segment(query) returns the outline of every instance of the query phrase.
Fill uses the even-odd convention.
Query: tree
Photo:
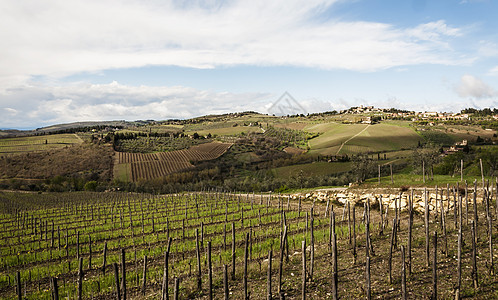
[[[353,157],[352,162],[352,170],[354,177],[356,181],[361,183],[362,182],[373,175],[375,173],[376,169],[376,165],[374,162],[368,155],[364,154],[360,154],[358,155]]]
[[[97,181],[88,181],[84,186],[84,190],[87,191],[96,191],[98,185]]]
[[[481,158],[483,162],[483,165],[489,167],[488,175],[490,176],[494,176],[495,172],[498,168],[498,148],[496,147],[492,147],[488,148],[484,148],[480,149],[478,156],[478,158]]]
[[[416,172],[421,172],[424,167],[427,175],[429,172],[433,167],[439,160],[439,148],[431,145],[427,145],[426,147],[420,148],[414,150],[412,158],[412,164]]]

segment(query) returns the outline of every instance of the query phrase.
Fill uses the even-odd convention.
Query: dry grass
[[[77,146],[73,146],[49,151],[27,153],[0,158],[0,178],[46,179],[52,178],[58,175],[69,176],[81,173],[93,172],[99,174],[100,179],[110,179],[112,175],[112,168],[114,152],[110,146],[87,144],[82,144]]]

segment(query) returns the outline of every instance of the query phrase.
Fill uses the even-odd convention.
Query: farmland
[[[401,298],[405,290],[409,299],[428,298],[436,293],[442,299],[454,298],[456,288],[462,297],[496,298],[495,262],[498,234],[487,229],[495,227],[498,210],[494,201],[481,201],[481,192],[473,204],[474,188],[471,184],[462,199],[451,189],[429,189],[431,205],[426,218],[411,209],[414,199],[424,199],[421,191],[408,191],[402,194],[394,190],[368,194],[366,202],[354,202],[344,206],[334,195],[320,200],[265,194],[242,194],[217,191],[163,195],[82,192],[66,194],[0,193],[1,234],[0,245],[0,298],[16,299],[16,285],[24,299],[51,299],[56,278],[58,298],[76,298],[80,292],[83,299],[115,299],[118,292],[130,298],[160,298],[164,291],[171,299],[176,292],[180,299],[206,298],[212,293],[215,298],[243,299],[248,294],[253,299],[266,299],[268,293],[276,299],[282,293],[287,299],[308,298],[330,298],[336,293],[339,298],[350,299],[365,298],[368,294],[375,298]],[[459,227],[465,244],[458,243]],[[490,188],[488,195],[496,196],[496,188]],[[461,269],[461,278],[455,275]]]
[[[210,141],[206,140],[192,139],[188,137],[142,137],[140,136],[134,139],[126,139],[120,140],[115,143],[116,150],[121,152],[142,153],[164,152],[169,151],[181,150],[203,143]]]
[[[255,191],[270,191],[323,186],[342,186],[364,181],[377,175],[377,165],[386,165],[381,175],[393,165],[393,173],[422,174],[422,159],[426,164],[426,171],[438,175],[454,176],[460,167],[460,160],[464,160],[464,175],[476,176],[481,174],[480,162],[482,158],[484,175],[493,176],[498,168],[493,159],[497,143],[496,132],[485,124],[478,126],[470,121],[433,122],[390,118],[380,112],[376,114],[364,114],[337,112],[279,117],[249,112],[206,116],[184,120],[118,122],[116,126],[84,127],[82,132],[68,124],[59,127],[78,135],[64,134],[26,137],[0,140],[10,154],[17,150],[17,155],[8,154],[0,155],[0,187],[36,191],[61,191],[84,190],[87,182],[97,181],[97,187],[92,182],[87,188],[100,191],[116,189],[136,192],[167,193],[185,190],[191,191],[217,187],[228,190]],[[233,145],[225,149],[221,146],[220,153],[210,156],[193,150],[221,143]],[[448,158],[444,158],[455,143],[468,136],[469,146]],[[74,144],[61,138],[78,139],[83,137],[84,143]],[[481,151],[483,144],[494,148],[487,151]],[[10,141],[19,143],[8,149],[6,144]],[[31,139],[31,145],[23,145],[24,140]],[[47,150],[41,147],[62,147]],[[60,142],[50,139],[60,137]],[[19,136],[30,134],[22,131]]]
[[[24,153],[35,152],[60,149],[65,147],[80,144],[84,141],[75,134],[58,134],[54,135],[47,135],[37,136],[21,137],[0,139],[0,155],[8,155]]]
[[[250,113],[207,116],[186,120],[138,121],[115,128],[101,128],[78,133],[1,139],[0,176],[2,189],[18,189],[24,192],[0,191],[0,299],[49,299],[53,298],[112,299],[151,299],[172,298],[175,293],[179,299],[236,299],[300,298],[323,299],[331,298],[354,299],[371,297],[387,299],[402,298],[404,291],[409,299],[443,298],[454,298],[457,290],[463,298],[497,299],[496,256],[498,201],[496,177],[497,162],[496,132],[484,128],[377,119],[375,124],[362,124],[364,116],[332,114],[278,117]],[[470,145],[453,153],[443,146],[477,134],[482,138],[469,139]],[[407,256],[402,260],[402,248]]]
[[[115,177],[126,181],[130,180],[133,181],[144,180],[162,177],[175,172],[188,170],[194,168],[193,162],[212,160],[222,155],[232,145],[227,143],[221,143],[214,142],[210,143],[206,143],[191,147],[187,149],[168,152],[148,153],[137,153],[117,152],[114,170]]]
[[[418,142],[423,140],[414,130],[406,127],[388,124],[378,124],[374,125],[356,124],[322,123],[307,126],[305,129],[312,132],[322,133],[321,135],[309,141],[310,153],[326,155],[349,154],[368,152],[374,152],[398,150],[416,147]]]
[[[200,135],[206,136],[210,134],[214,136],[231,136],[238,135],[243,133],[262,132],[260,128],[259,127],[251,126],[232,126],[230,127],[224,127],[208,129],[203,129],[195,131],[188,131],[187,133],[193,134],[195,132],[199,134]]]
[[[464,140],[468,140],[470,142],[475,142],[478,136],[482,138],[492,139],[494,134],[497,133],[493,130],[486,130],[480,127],[474,126],[452,125],[446,125],[444,126],[425,126],[420,128],[419,133],[421,135],[427,140],[442,144],[450,145],[456,142]]]

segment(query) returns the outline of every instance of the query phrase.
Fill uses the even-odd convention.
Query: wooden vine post
[[[369,300],[371,299],[371,288],[370,271],[370,258],[368,255],[366,258],[366,277],[365,275],[366,281],[366,299]]]
[[[103,254],[103,258],[102,271],[104,277],[105,275],[106,262],[107,252],[107,240],[104,244]]]
[[[388,262],[388,268],[389,280],[389,284],[392,284],[392,258],[393,252],[395,245],[394,246],[395,240],[396,228],[397,224],[393,218],[392,232],[391,237],[391,238]]]
[[[314,213],[313,208],[312,206],[310,214],[311,218],[311,224],[310,222],[311,228],[311,237],[310,242],[311,246],[310,255],[310,265],[309,278],[310,282],[313,281],[314,265],[314,250],[315,246],[314,241]],[[284,242],[285,244],[285,240],[284,238]]]
[[[197,227],[196,230],[196,250],[197,268],[197,288],[199,292],[202,291],[202,279],[201,262],[199,244],[199,233]]]
[[[433,242],[433,267],[432,274],[433,280],[432,295],[431,299],[436,300],[437,300],[437,294],[438,296],[437,289],[437,233],[438,232],[434,231]]]
[[[455,289],[455,299],[458,300],[460,299],[461,282],[462,276],[462,225],[460,221],[459,231],[458,232],[457,259],[457,283]]]
[[[212,271],[211,252],[211,241],[208,241],[207,246],[207,253],[208,271],[208,278],[209,294],[209,299],[212,300],[213,298],[213,284]]]
[[[267,300],[271,300],[272,298],[272,283],[271,285],[272,277],[272,251],[270,248],[268,255],[268,261],[267,280]]]
[[[404,245],[401,245],[401,261],[402,259],[401,266],[401,275],[402,295],[402,299],[406,300],[407,298],[406,276],[406,266],[405,253],[405,249]]]
[[[51,279],[52,293],[53,300],[59,300],[59,295],[57,279],[56,277],[52,277]]]
[[[20,271],[17,271],[16,278],[16,282],[17,286],[16,290],[17,292],[18,300],[22,300],[22,295],[21,280],[21,276]]]
[[[283,264],[284,259],[284,255],[285,249],[284,245],[287,235],[287,226],[284,226],[284,229],[280,245],[280,255],[279,259],[278,286],[278,292],[281,299],[283,295],[282,286]]]
[[[332,209],[331,213],[332,227],[333,236],[332,237],[332,261],[333,265],[332,274],[332,296],[334,300],[338,299],[338,266],[337,253],[338,255],[337,246],[337,239],[335,227],[335,213]]]
[[[82,299],[83,295],[82,289],[83,283],[83,258],[81,257],[79,258],[78,275],[78,292],[77,299],[80,300]]]
[[[223,266],[223,275],[224,293],[224,299],[227,300],[229,299],[229,295],[228,280],[228,267],[225,263]]]
[[[356,220],[355,205],[353,205],[352,215],[353,217],[353,264],[357,265],[356,264],[357,260],[356,243]]]
[[[426,262],[426,266],[428,269],[430,262],[430,253],[429,255],[430,249],[429,224],[429,207],[428,202],[427,191],[425,187],[424,189],[424,204],[425,208],[424,212],[425,232],[425,242],[426,240],[425,246]]]
[[[142,294],[144,297],[146,293],[147,275],[147,261],[148,263],[147,255],[145,255],[144,258],[143,274],[142,277]]]
[[[89,253],[88,264],[88,269],[92,270],[92,244],[91,235],[88,235],[89,242],[88,240]]]
[[[488,219],[488,240],[490,260],[489,263],[489,273],[490,275],[494,275],[495,274],[494,269],[493,247],[492,236],[492,230],[493,226],[492,225],[492,218],[490,214],[487,219]]]
[[[125,250],[123,249],[121,249],[121,268],[122,274],[121,289],[122,299],[125,300],[127,299],[126,277],[126,259]]]
[[[232,280],[235,280],[235,269],[236,255],[236,251],[235,246],[236,248],[235,241],[235,225],[233,221],[232,223],[232,256],[231,254],[232,259],[232,263],[231,268],[232,266],[231,274]]]
[[[119,269],[117,263],[113,263],[114,272],[115,276],[115,282],[116,292],[117,300],[121,300],[120,286],[119,275]]]
[[[249,233],[246,233],[244,256],[244,272],[243,279],[244,295],[244,299],[247,300],[249,299],[248,286],[248,256],[249,248],[248,250],[249,240]]]
[[[174,286],[174,300],[178,300],[179,298],[179,278],[177,277],[175,277]]]
[[[306,277],[306,243],[303,239],[302,244],[302,294],[301,299],[304,300],[306,299],[306,282],[307,278]]]
[[[408,274],[411,275],[412,273],[412,238],[413,218],[413,200],[414,202],[413,195],[413,190],[412,188],[411,195],[409,198],[409,203],[408,212],[409,216],[408,233],[407,250],[408,254]]]

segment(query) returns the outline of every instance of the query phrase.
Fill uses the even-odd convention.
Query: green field
[[[481,176],[463,176],[463,181],[459,180],[461,179],[459,175],[452,176],[448,175],[435,175],[433,180],[427,176],[425,183],[424,183],[422,174],[403,173],[393,174],[393,183],[392,185],[390,176],[385,176],[381,177],[381,182],[380,187],[393,188],[398,188],[402,186],[419,187],[431,187],[437,186],[445,188],[447,184],[452,185],[457,185],[457,183],[461,186],[465,186],[465,182],[467,182],[469,186],[473,186],[474,179],[478,181],[481,187]],[[366,188],[379,186],[377,177],[368,179],[363,183],[362,187]],[[485,176],[485,180],[493,181],[496,178]]]
[[[116,163],[116,161],[113,169],[114,175],[113,173],[113,178],[119,181],[123,182],[127,182],[131,181],[132,175],[131,167],[131,163]]]
[[[342,154],[350,154],[366,152],[375,152],[399,150],[411,148],[417,146],[418,142],[423,140],[415,131],[409,128],[395,125],[383,124],[370,125],[362,124],[323,123],[308,126],[304,129],[307,131],[321,133],[321,135],[309,141],[310,151],[311,154],[333,155]]]
[[[36,136],[12,138],[0,139],[0,154],[3,155],[42,151],[64,148],[64,147],[82,143],[84,141],[75,134],[58,134],[56,135],[52,135]]]
[[[316,162],[312,163],[302,164],[282,167],[271,169],[277,177],[284,178],[288,178],[294,176],[298,176],[301,172],[305,176],[314,176],[329,175],[344,172],[350,170],[351,166],[351,162],[335,162],[331,163],[325,162]]]
[[[371,126],[348,142],[347,145],[352,145],[357,146],[361,149],[372,149],[369,151],[387,151],[405,149],[416,147],[419,141],[424,141],[417,135],[415,131],[409,128],[392,125],[382,124],[377,124]]]
[[[352,124],[327,123],[323,123],[309,126],[305,128],[306,131],[321,133],[321,135],[309,141],[310,150],[310,154],[335,155],[337,154],[338,148],[341,144],[345,142],[350,138],[357,134],[368,125]]]
[[[475,142],[478,136],[482,138],[491,139],[495,138],[496,131],[492,130],[486,130],[480,127],[474,126],[452,125],[447,125],[443,126],[440,125],[436,126],[427,126],[419,128],[418,133],[422,136],[428,141],[437,144],[441,144],[447,146],[451,145],[456,142],[459,142],[463,140],[466,140],[471,143]]]

